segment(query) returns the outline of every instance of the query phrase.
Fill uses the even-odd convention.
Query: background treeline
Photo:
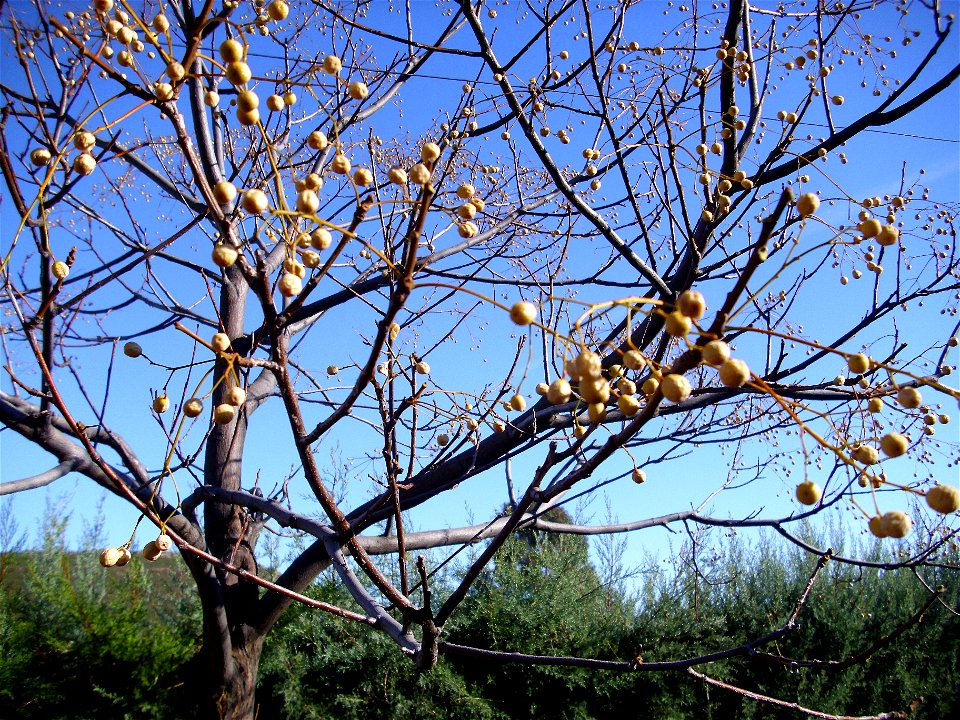
[[[544,538],[528,531],[506,545],[493,568],[482,578],[445,636],[450,642],[531,653],[652,661],[677,659],[737,646],[767,634],[785,622],[807,582],[815,560],[780,544],[753,544],[719,533],[704,538],[673,567],[652,562],[629,580],[617,575],[615,542],[601,571],[591,564],[585,539],[572,536]],[[7,551],[0,555],[0,708],[18,718],[191,718],[196,705],[193,682],[203,672],[198,650],[199,610],[188,574],[176,557],[148,566],[137,559],[121,571],[100,569],[95,551],[69,552],[63,545],[64,525],[50,522],[39,551]],[[551,667],[528,667],[447,656],[428,674],[418,674],[392,643],[358,625],[316,611],[293,608],[269,638],[260,671],[260,718],[512,718],[790,718],[798,715],[699,684],[683,672],[626,674]],[[920,621],[858,665],[838,670],[807,669],[741,657],[701,667],[702,672],[748,689],[836,714],[854,715],[901,709],[918,718],[960,717],[960,618],[950,610],[960,606],[960,572],[929,566],[919,571],[927,585],[944,587],[943,603],[935,603]],[[914,614],[930,596],[913,571],[883,572],[830,562],[818,578],[796,631],[760,649],[798,659],[839,660],[865,652]],[[353,606],[331,578],[321,578],[310,594],[344,606]],[[941,561],[946,566],[960,563],[955,547]],[[858,549],[879,560],[880,545]],[[431,581],[441,591],[446,578],[439,572]]]

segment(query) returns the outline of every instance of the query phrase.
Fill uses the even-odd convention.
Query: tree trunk
[[[210,710],[205,716],[222,720],[253,720],[258,716],[255,695],[259,664],[263,646],[263,637],[255,634],[251,629],[246,628],[245,637],[234,640],[230,656],[230,661],[218,668],[212,668],[209,689]]]

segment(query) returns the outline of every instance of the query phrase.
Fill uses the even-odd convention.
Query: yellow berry
[[[870,358],[864,354],[858,353],[848,357],[847,364],[850,371],[856,374],[861,374],[867,371],[870,367]]]
[[[905,408],[912,409],[918,408],[922,403],[922,396],[918,389],[914,387],[904,387],[899,390],[897,397],[898,403]]]
[[[665,324],[666,333],[674,337],[685,337],[690,331],[692,327],[691,318],[679,311],[675,311],[666,315]]]
[[[621,413],[626,417],[631,417],[639,411],[640,407],[640,403],[636,396],[631,394],[623,394],[618,399],[618,407]]]
[[[528,302],[522,301],[514,304],[510,310],[510,318],[515,324],[523,326],[531,324],[536,320],[538,312],[536,306]]]
[[[155,412],[159,414],[165,413],[169,409],[170,401],[166,394],[164,394],[157,397],[153,400],[152,407]]]
[[[703,361],[709,365],[716,367],[720,367],[730,359],[730,349],[728,344],[721,340],[713,340],[704,345],[701,351]]]
[[[62,261],[55,261],[51,268],[52,275],[58,280],[64,280],[69,274],[70,269],[66,262]]]
[[[734,388],[741,387],[749,381],[750,377],[750,371],[748,366],[743,360],[732,358],[723,363],[719,372],[721,382],[724,386]]]
[[[569,382],[563,378],[559,378],[550,385],[547,392],[547,397],[550,402],[554,404],[563,404],[569,401],[572,394],[572,389]]]
[[[225,244],[219,243],[214,246],[212,253],[212,260],[215,265],[225,268],[233,265],[236,261],[238,257],[238,251],[234,248]]]
[[[960,509],[960,490],[953,486],[937,484],[926,493],[926,503],[936,512],[942,514],[948,514],[956,512]]]
[[[884,435],[881,439],[881,448],[885,455],[891,458],[899,457],[905,454],[909,447],[909,441],[907,437],[899,433],[891,432]]]
[[[663,379],[660,386],[664,397],[672,402],[678,403],[688,398],[692,392],[692,388],[689,382],[685,376],[677,374],[667,374]]]
[[[244,47],[240,42],[230,39],[223,42],[220,47],[220,51],[221,59],[226,63],[241,61],[244,56]]]
[[[797,200],[797,210],[801,217],[807,217],[814,214],[819,207],[820,203],[819,197],[813,193],[805,193]]]
[[[796,489],[796,496],[799,502],[805,505],[814,505],[822,498],[822,491],[820,487],[817,483],[810,481],[806,481],[799,484]]]

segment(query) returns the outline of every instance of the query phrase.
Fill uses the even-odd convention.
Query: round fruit
[[[604,403],[600,402],[588,404],[588,417],[591,424],[600,424],[606,417],[607,411]]]
[[[72,167],[80,175],[87,176],[93,173],[96,168],[97,162],[95,158],[88,153],[82,153],[75,158]]]
[[[87,131],[76,132],[73,138],[74,147],[82,151],[87,151],[94,147],[96,140],[95,136],[91,133]]]
[[[107,548],[102,550],[99,556],[99,561],[102,567],[114,567],[122,557],[122,550],[115,548]]]
[[[153,400],[152,407],[156,413],[161,414],[168,410],[170,406],[170,400],[165,394],[157,397]]]
[[[640,403],[636,396],[623,394],[618,399],[618,407],[621,413],[626,417],[631,417],[639,411],[640,407]]]
[[[237,189],[233,183],[224,180],[219,182],[214,186],[213,191],[214,197],[219,204],[224,205],[228,204],[236,198],[237,194]]]
[[[410,181],[417,185],[423,186],[428,184],[430,182],[431,172],[426,166],[421,163],[417,163],[409,170],[409,177]]]
[[[449,434],[443,433],[437,436],[437,441],[438,445],[442,447],[446,446],[450,442]]]
[[[852,454],[853,459],[865,465],[871,465],[876,464],[879,460],[879,453],[876,448],[866,444],[857,446],[853,451]]]
[[[911,530],[913,522],[911,518],[901,511],[891,511],[884,514],[881,520],[882,528],[887,537],[900,538],[905,537]]]
[[[605,403],[609,400],[610,394],[610,389],[608,383],[602,378],[585,376],[580,379],[578,390],[581,397],[586,403]]]
[[[145,559],[152,562],[157,560],[161,556],[163,551],[157,547],[155,541],[151,541],[146,544],[142,550],[142,554]]]
[[[880,515],[870,518],[868,525],[869,530],[874,536],[881,539],[887,537],[886,530],[884,526],[883,519]]]
[[[796,492],[796,496],[799,502],[805,505],[814,505],[822,498],[822,491],[820,487],[817,483],[810,481],[805,481],[797,485]]]
[[[869,357],[862,353],[858,353],[848,357],[847,361],[847,365],[850,371],[856,374],[861,374],[867,371],[870,367],[871,362]]]
[[[704,362],[715,367],[720,367],[730,359],[730,349],[728,344],[721,340],[715,340],[709,342],[703,346],[701,353]]]
[[[705,314],[706,308],[706,302],[704,297],[700,292],[692,290],[686,290],[678,297],[677,306],[679,310],[683,315],[693,319],[699,319]]]
[[[868,408],[869,412],[874,413],[878,413],[882,411],[884,406],[883,400],[878,397],[874,397],[869,400],[868,404]]]
[[[356,100],[363,100],[370,94],[367,85],[363,82],[355,81],[348,84],[348,93],[350,97]]]
[[[351,165],[349,158],[342,154],[339,153],[334,156],[330,166],[332,171],[338,174],[346,175],[350,173]]]
[[[515,324],[523,326],[529,325],[535,321],[537,317],[537,308],[533,303],[522,301],[514,304],[510,310],[510,318]]]
[[[390,168],[387,175],[389,182],[399,185],[405,185],[407,182],[407,173],[400,167],[395,166]]]
[[[323,69],[327,74],[335,76],[338,75],[342,68],[342,62],[339,57],[332,55],[327,55],[323,61]]]
[[[724,386],[734,388],[742,387],[750,378],[750,371],[748,366],[743,360],[732,358],[723,363],[719,372],[721,382]]]
[[[547,397],[550,402],[554,404],[563,404],[569,401],[572,394],[572,389],[569,382],[563,378],[559,378],[550,385],[547,392]]]
[[[635,395],[637,391],[636,383],[622,376],[617,383],[617,390],[623,395]]]
[[[260,120],[260,115],[259,110],[255,109],[251,110],[237,110],[237,120],[242,126],[249,127],[257,124]]]
[[[203,409],[202,401],[197,398],[192,398],[186,402],[183,409],[184,415],[189,418],[194,418],[200,415]]]
[[[317,193],[312,190],[304,190],[298,194],[296,204],[297,211],[301,213],[310,214],[315,214],[319,208],[320,203]]]
[[[642,354],[635,350],[625,352],[622,359],[623,365],[632,370],[639,370],[646,366],[646,361]]]
[[[801,217],[807,217],[815,213],[819,207],[820,201],[817,195],[813,193],[805,193],[797,200],[797,210]]]
[[[170,550],[173,544],[171,538],[165,534],[161,534],[153,541],[157,548],[164,552]]]
[[[278,282],[278,288],[281,294],[286,297],[293,297],[299,294],[302,290],[302,281],[296,274],[287,272],[283,274]]]
[[[32,164],[37,167],[43,166],[49,163],[52,157],[51,152],[44,148],[36,148],[30,154],[30,159]]]
[[[633,471],[631,476],[633,481],[638,484],[643,484],[646,480],[646,474],[642,469],[636,468]]]
[[[535,387],[535,391],[538,396],[546,396],[550,387],[547,383],[542,382],[537,384]]]
[[[230,347],[231,343],[229,336],[225,333],[219,332],[213,335],[211,339],[211,346],[215,352],[224,352]]]
[[[224,403],[217,406],[214,411],[214,422],[219,425],[224,425],[232,422],[236,414],[236,410],[234,406],[226,403]]]
[[[885,455],[892,458],[900,457],[906,453],[909,447],[909,441],[907,437],[899,433],[891,432],[883,436],[881,440],[881,448]]]
[[[673,337],[684,337],[689,333],[692,328],[692,323],[690,318],[679,311],[675,311],[667,315],[665,321],[666,332]]]
[[[238,60],[227,64],[226,69],[226,77],[229,82],[236,86],[245,84],[251,79],[252,75],[249,65],[245,62]]]
[[[365,187],[371,185],[373,182],[373,174],[368,168],[359,168],[354,172],[353,180],[356,185],[360,187]]]
[[[936,513],[947,514],[957,512],[960,508],[960,491],[956,487],[937,484],[926,493],[926,502]]]
[[[880,233],[882,227],[880,221],[874,218],[869,218],[860,222],[857,227],[865,239],[875,237]]]
[[[458,225],[458,233],[462,238],[469,239],[475,237],[479,231],[479,230],[476,224],[472,222],[463,222]]]
[[[459,198],[468,200],[473,197],[476,193],[476,188],[471,184],[467,183],[463,183],[457,189],[456,193]]]
[[[329,231],[324,228],[316,228],[310,235],[311,246],[317,250],[325,250],[332,244],[332,236]]]
[[[435,162],[440,157],[441,151],[440,147],[436,143],[428,142],[421,147],[421,159],[425,162]]]
[[[129,563],[132,557],[131,553],[127,547],[121,547],[123,548],[118,548],[120,555],[115,564],[118,567],[122,567]]]
[[[665,398],[673,402],[679,403],[685,400],[691,395],[692,389],[690,383],[685,376],[671,373],[664,376],[660,386],[663,394]]]
[[[268,207],[268,200],[266,194],[261,190],[256,188],[252,188],[244,191],[242,204],[245,211],[252,214],[259,215],[266,211]]]
[[[903,387],[898,391],[897,399],[900,405],[909,409],[917,409],[922,403],[922,396],[918,389],[911,387]]]
[[[659,379],[651,376],[645,380],[641,387],[642,392],[647,396],[653,395],[656,392],[660,385]]]
[[[511,409],[515,411],[521,412],[525,410],[527,403],[525,397],[519,394],[516,394],[510,399],[509,404]]]
[[[244,56],[244,46],[238,41],[230,39],[223,42],[220,47],[220,51],[221,59],[226,63],[241,61]]]
[[[470,220],[475,217],[477,210],[474,204],[467,202],[457,208],[457,213],[463,220]]]
[[[899,239],[899,229],[892,225],[883,225],[876,238],[879,245],[884,246],[891,246],[896,244]]]
[[[311,149],[318,150],[324,150],[328,146],[329,142],[325,134],[318,130],[310,133],[307,138],[307,144]]]
[[[214,247],[212,254],[212,260],[215,265],[225,268],[233,265],[236,261],[238,257],[238,251],[234,248],[227,245],[218,243]]]
[[[589,350],[584,350],[579,353],[575,359],[575,365],[576,371],[579,377],[585,377],[600,378],[602,371],[602,358],[596,353]]]
[[[142,356],[142,347],[137,343],[133,341],[130,341],[124,344],[123,351],[124,355],[131,358],[136,358]]]
[[[62,261],[55,261],[51,267],[51,271],[54,277],[58,280],[64,280],[69,274],[70,269],[66,262]]]
[[[286,19],[289,13],[289,8],[286,2],[282,0],[273,0],[267,8],[267,12],[270,17],[271,18],[276,21],[280,21]]]

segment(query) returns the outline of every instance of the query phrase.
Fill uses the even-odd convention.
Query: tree
[[[78,473],[132,503],[161,533],[143,549],[154,558],[172,541],[190,568],[201,605],[211,715],[253,718],[257,669],[265,637],[290,605],[297,602],[383,632],[425,671],[443,654],[613,672],[689,671],[702,682],[718,682],[697,669],[716,653],[652,663],[633,657],[592,658],[521,655],[445,642],[442,632],[516,530],[604,536],[670,524],[765,528],[826,559],[831,554],[790,530],[797,521],[852,509],[852,521],[880,536],[902,538],[916,523],[915,544],[897,565],[923,568],[956,533],[957,491],[933,478],[955,463],[956,443],[934,430],[950,419],[935,403],[960,396],[944,379],[957,332],[956,205],[932,198],[900,137],[873,132],[955,100],[959,67],[944,59],[955,32],[938,3],[806,3],[754,7],[740,0],[673,7],[631,3],[509,5],[206,1],[134,3],[98,0],[57,14],[44,2],[7,9],[3,112],[4,226],[11,241],[3,262],[7,389],[0,396],[3,425],[55,459],[51,471],[2,484],[6,494]],[[606,488],[617,499],[639,491],[672,503],[671,513],[599,525],[552,522],[543,513]],[[726,497],[744,484],[761,494],[750,512],[714,513],[679,484],[631,485],[700,455],[692,473],[711,475]],[[493,486],[501,472],[504,513],[472,527],[448,527],[434,509],[443,498]],[[482,542],[454,587],[434,595],[422,550]],[[259,571],[258,539],[279,527],[301,532],[311,540],[275,578]],[[358,607],[313,601],[302,592],[331,565]],[[894,177],[883,165],[862,202],[855,153],[903,159]],[[779,631],[718,652],[748,658],[790,630],[792,620]],[[134,536],[101,560],[126,562]],[[766,502],[788,483],[797,503]],[[338,448],[359,462],[326,462]],[[841,563],[877,562],[834,554]]]

